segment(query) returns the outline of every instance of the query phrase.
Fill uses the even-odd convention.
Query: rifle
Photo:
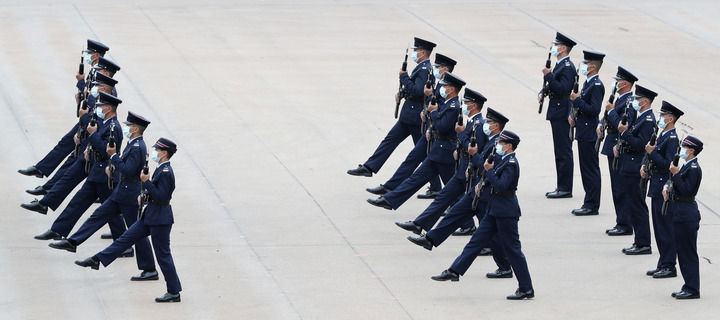
[[[88,144],[88,159],[85,163],[85,173],[89,173],[89,172],[91,168],[91,162],[90,160],[91,156],[94,160],[94,151],[91,144]],[[89,123],[90,126],[96,126],[97,124],[97,115],[93,112],[91,119]]]
[[[483,170],[481,174],[480,179],[478,183],[479,187],[479,189],[477,193],[475,193],[472,203],[472,209],[473,211],[477,209],[477,205],[479,201],[479,194],[482,193],[485,186],[485,183],[487,171]],[[486,156],[486,161],[491,165],[494,161],[494,155],[496,146],[495,148],[494,146]],[[497,140],[494,145],[497,146]]]
[[[143,216],[143,210],[144,206],[148,200],[148,196],[147,191],[143,186],[141,189],[140,198],[140,202],[138,210],[138,220],[140,220]],[[143,174],[148,174],[149,172],[149,167],[148,165],[147,154],[144,166],[142,170]]]
[[[543,78],[543,83],[542,88],[540,93],[542,96],[541,95],[541,100],[539,104],[538,114],[542,113],[543,106],[544,104],[544,100],[547,95],[547,90],[548,82],[544,80],[544,76]],[[551,57],[552,53],[548,53],[548,57],[545,64],[545,68],[550,68],[551,66]]]
[[[430,138],[427,143],[427,154],[429,154],[431,149],[432,144],[432,140],[434,133],[435,129],[434,124],[431,117],[429,111],[426,116],[426,120],[429,124]],[[437,99],[435,95],[433,93],[430,104],[437,104]]]
[[[115,168],[110,159],[108,159],[108,166],[110,173],[109,177],[108,178],[108,188],[111,190],[115,189],[114,188],[114,180],[113,176],[115,171]],[[115,148],[116,146],[114,134],[115,126],[114,122],[111,121],[110,134],[108,145],[111,148]]]
[[[398,81],[400,82],[398,92],[398,99],[396,103],[394,116],[396,120],[398,117],[400,102],[400,100],[404,98],[405,93],[403,89],[403,87],[402,80]],[[406,49],[404,60],[402,64],[401,70],[403,71],[407,71],[407,64],[409,45]]]
[[[601,136],[596,140],[595,147],[595,152],[599,152],[600,147],[604,139],[606,134],[606,130],[608,126],[608,123],[606,118],[608,114],[608,110],[605,110],[604,113],[601,124]],[[613,104],[615,100],[615,96],[617,91],[617,86],[614,86],[610,96],[608,100],[608,103]]]
[[[640,186],[642,191],[644,195],[647,194],[647,186],[651,176],[651,172],[654,167],[654,163],[650,159],[650,153],[646,153],[645,159],[643,164],[644,168],[645,178],[641,179],[641,183]],[[655,145],[657,140],[657,135],[659,127],[656,125],[653,133],[650,138],[649,145]]]
[[[575,124],[579,110],[573,105],[575,104],[571,102],[571,111],[572,125],[570,126],[569,135],[571,142],[571,144],[574,139],[575,135],[575,130],[574,130],[576,126]],[[579,90],[579,72],[578,74],[579,68],[577,71],[576,69],[575,81],[573,87],[573,91],[576,95],[577,94]]]
[[[421,133],[424,134],[427,128],[426,127],[426,123],[428,116],[429,118],[428,103],[428,99],[424,99],[423,113],[426,119],[426,120],[421,123]],[[432,89],[433,92],[432,95],[436,94],[434,92],[432,77],[428,77],[425,86],[428,89]]]
[[[613,165],[613,170],[617,170],[618,169],[619,159],[621,154],[622,156],[624,147],[624,142],[622,138],[621,139],[621,134],[618,134],[618,138],[617,140],[616,147],[618,151],[618,156],[614,157],[612,167]],[[626,104],[620,124],[626,125],[628,120],[627,110],[628,110],[630,104],[630,98]]]
[[[457,157],[455,160],[455,170],[457,171],[459,167],[460,159],[463,150],[462,145],[459,139],[456,139],[456,147]],[[458,115],[457,124],[459,126],[463,126],[463,115],[461,111]]]
[[[674,185],[672,173],[671,172],[670,177],[668,184],[667,195],[667,199],[665,199],[663,203],[661,212],[664,217],[667,213],[667,211],[669,203],[672,199],[673,195],[673,189]],[[678,166],[680,157],[679,154],[681,147],[682,143],[680,143],[677,150],[672,162],[673,166]]]
[[[475,168],[473,162],[471,161],[471,157],[468,152],[468,169],[467,167],[468,172],[466,182],[465,191],[466,193],[470,191],[472,187],[472,183],[473,177],[475,174]],[[470,141],[469,146],[472,147],[476,147],[477,144],[476,139],[475,133],[476,129],[476,124],[473,124],[470,134]]]

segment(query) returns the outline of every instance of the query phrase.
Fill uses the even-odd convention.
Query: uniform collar
[[[128,141],[128,145],[132,144],[131,143],[139,138],[142,138],[142,135],[139,136],[134,138],[133,138]]]
[[[662,131],[660,137],[661,135],[661,137],[667,133],[674,131],[675,131],[675,128],[673,128],[671,129],[666,131]]]
[[[480,115],[481,115],[481,112],[479,112],[469,118],[470,121],[472,121]]]
[[[598,74],[596,74],[592,76],[587,78],[586,81],[586,83],[591,83],[589,82],[593,81],[594,78],[598,77]]]
[[[637,116],[638,119],[642,116],[648,112],[651,112],[652,114],[652,108],[648,108],[648,109],[644,111]]]
[[[557,64],[559,64],[563,61],[567,59],[569,59],[569,55],[567,56],[566,56],[562,58],[557,61]]]
[[[113,117],[103,120],[103,124],[107,124],[107,122],[115,118],[117,116],[113,116]]]
[[[168,160],[166,161],[161,163],[157,166],[159,167],[163,166],[165,164],[170,164],[170,160]]]
[[[505,160],[505,158],[511,155],[514,155],[515,153],[514,151],[510,153],[503,156],[502,155],[502,160]]]
[[[631,91],[633,90],[631,90],[627,92],[623,94],[622,94],[619,96],[617,97],[619,98],[623,97],[633,92]]]

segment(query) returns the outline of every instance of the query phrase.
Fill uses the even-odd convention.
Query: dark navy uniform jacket
[[[115,124],[114,134],[117,152],[120,152],[123,138],[122,129],[116,117],[111,117],[113,118],[104,121],[100,120],[96,122],[98,126],[98,131],[88,137],[89,145],[92,145],[95,156],[91,154],[89,155],[90,161],[93,161],[92,166],[88,175],[87,181],[99,183],[106,183],[108,178],[105,172],[105,168],[108,163],[109,157],[106,151],[107,143],[108,145],[111,129],[111,123]]]
[[[656,121],[652,109],[648,109],[640,114],[633,125],[620,136],[624,141],[624,151],[619,155],[620,159],[620,172],[627,175],[640,175],[639,171],[642,165],[642,160],[645,153],[644,149],[655,129]]]
[[[114,181],[118,184],[109,198],[120,203],[136,204],[138,195],[140,194],[141,184],[139,177],[144,165],[147,153],[147,148],[142,136],[140,136],[130,140],[123,151],[121,156],[115,155],[111,157],[111,161],[115,168],[114,177]]]
[[[457,121],[458,114],[461,112],[457,96],[448,100],[436,110],[430,113],[434,129],[434,141],[427,158],[432,161],[443,163],[454,163],[453,151],[455,151],[457,134],[455,131],[455,125]]]
[[[658,135],[656,142],[656,148],[649,156],[653,164],[648,192],[648,197],[662,197],[662,189],[664,185],[668,180],[670,174],[668,169],[678,148],[679,142],[675,129],[674,128]],[[644,164],[645,159],[643,159]]]
[[[455,174],[455,177],[462,181],[466,181],[465,173],[469,163],[467,150],[468,150],[470,144],[472,128],[475,126],[475,130],[474,134],[476,138],[476,145],[479,150],[483,150],[487,141],[487,138],[482,129],[484,121],[481,113],[479,112],[468,121],[463,132],[459,133],[457,138],[462,147],[464,152],[463,152],[457,156],[460,157],[460,162]],[[477,172],[477,167],[475,167]]]
[[[519,217],[521,213],[518,201],[515,192],[517,188],[520,172],[519,165],[514,152],[502,157],[496,162],[494,167],[487,172],[486,178],[490,185],[492,190],[492,194],[488,203],[488,214],[495,217]]]
[[[628,101],[632,101],[632,91],[630,91],[617,98],[614,104],[615,108],[609,111],[606,119],[608,123],[608,131],[612,130],[617,131],[617,128],[622,118],[623,113],[627,110],[629,127],[631,127],[636,117],[636,111],[628,103]],[[601,152],[604,155],[613,156],[613,147],[616,146],[618,134],[607,132]]]
[[[584,82],[581,92],[581,96],[573,101],[573,106],[578,110],[576,120],[576,129],[575,140],[585,142],[593,142],[597,140],[596,127],[601,109],[604,95],[604,86],[597,75]]]
[[[547,109],[546,120],[556,121],[561,120],[566,120],[570,114],[570,110],[571,106],[569,96],[574,84],[576,72],[574,64],[570,61],[569,57],[566,57],[556,63],[553,71],[544,76],[544,80],[548,82],[547,91],[549,98]]]
[[[169,203],[172,197],[172,194],[175,188],[175,179],[173,171],[169,161],[167,161],[159,165],[159,166],[152,175],[152,179],[142,183],[149,197],[149,201],[143,216],[143,221],[145,225],[168,225],[174,223],[174,219],[172,209]]]
[[[400,80],[404,86],[405,94],[405,100],[399,117],[399,121],[406,124],[420,126],[421,122],[420,114],[423,109],[423,105],[425,97],[424,92],[424,87],[429,76],[432,76],[432,67],[429,59],[423,61],[416,66],[410,74],[404,73],[400,75]]]
[[[479,182],[479,176],[485,171],[484,166],[484,161],[490,157],[494,157],[493,161],[497,164],[501,157],[496,154],[495,149],[495,143],[499,135],[500,134],[495,134],[489,138],[482,151],[477,153],[472,157],[472,161],[476,168],[480,168],[477,172],[473,186]],[[485,186],[486,186],[479,195],[479,200],[485,202],[489,201],[491,192],[487,178],[486,177]],[[473,190],[470,192],[474,192],[474,188]]]
[[[671,178],[673,182],[673,189],[672,196],[686,197],[693,197],[697,195],[702,178],[702,171],[696,158],[686,162],[676,175]],[[669,210],[672,210],[673,218],[673,222],[682,222],[699,221],[701,218],[696,201],[672,201],[669,205]]]

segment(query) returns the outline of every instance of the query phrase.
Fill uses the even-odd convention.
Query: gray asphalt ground
[[[720,294],[720,200],[718,83],[720,42],[719,4],[715,1],[502,1],[154,1],[57,1],[0,1],[0,169],[3,181],[0,187],[0,318],[11,319],[297,319],[706,319],[716,316]],[[576,161],[574,199],[545,200],[544,193],[555,188],[550,126],[537,112],[536,95],[547,50],[558,29],[580,42],[570,57],[579,63],[584,48],[608,53],[600,76],[608,88],[618,63],[638,75],[640,84],[660,93],[654,110],[664,98],[685,111],[684,126],[707,145],[699,160],[705,172],[698,198],[702,218],[698,241],[702,300],[676,302],[669,294],[680,289],[682,278],[655,280],[643,274],[655,265],[658,255],[626,256],[619,251],[633,242],[631,237],[608,238],[603,231],[615,224],[605,160],[601,161],[603,192],[600,216],[574,217],[569,212],[580,205],[583,193]],[[437,51],[459,60],[456,73],[512,120],[507,126],[523,138],[517,153],[522,170],[518,195],[523,212],[519,230],[537,295],[533,301],[510,302],[504,298],[518,287],[515,279],[491,280],[483,276],[496,268],[490,257],[480,257],[459,283],[437,283],[428,278],[448,267],[469,238],[453,238],[431,253],[409,243],[393,222],[412,219],[431,202],[414,198],[393,213],[367,205],[365,188],[385,182],[412,147],[409,139],[399,147],[379,174],[372,178],[351,177],[344,172],[367,159],[392,125],[397,76],[405,48],[415,35],[438,43]],[[131,109],[152,120],[145,141],[168,136],[180,145],[172,161],[178,184],[173,201],[176,222],[171,236],[173,254],[183,288],[181,304],[158,305],[152,300],[166,291],[164,282],[136,283],[128,280],[137,271],[133,259],[121,259],[100,271],[78,268],[72,261],[90,256],[110,244],[96,235],[73,254],[52,249],[32,236],[47,230],[59,211],[43,216],[18,207],[34,198],[23,191],[42,182],[14,172],[39,160],[75,122],[73,96],[78,57],[88,37],[110,45],[108,56],[123,68],[117,75],[122,117]]]

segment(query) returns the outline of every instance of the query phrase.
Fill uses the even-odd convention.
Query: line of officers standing
[[[658,121],[651,109],[657,93],[635,84],[639,79],[623,67],[618,67],[610,97],[603,106],[605,89],[598,76],[605,54],[583,50],[584,60],[577,70],[568,57],[576,42],[558,31],[549,55],[555,57],[556,65],[550,69],[550,58],[543,70],[543,87],[538,97],[541,107],[548,96],[546,119],[551,122],[557,178],[555,190],[545,193],[548,199],[572,198],[573,155],[571,142],[576,139],[585,198],[581,207],[571,211],[576,216],[598,215],[601,184],[598,151],[607,157],[617,224],[605,232],[610,236],[636,235],[632,246],[621,251],[628,255],[651,254],[649,212],[644,196],[650,197],[653,227],[660,257],[656,266],[645,274],[657,279],[676,277],[676,256],[685,282],[681,289],[671,295],[677,299],[699,299],[699,263],[696,244],[700,215],[695,199],[703,174],[696,157],[703,149],[703,142],[693,136],[680,137],[674,126],[684,112],[667,101],[662,101]],[[506,298],[518,300],[535,297],[525,257],[522,252],[517,225],[521,213],[516,195],[519,174],[519,162],[514,152],[520,141],[519,135],[504,128],[510,120],[497,110],[488,107],[484,119],[481,112],[487,99],[477,91],[465,87],[461,104],[459,94],[465,82],[453,73],[457,61],[437,52],[433,65],[429,59],[436,44],[415,37],[411,57],[418,65],[409,73],[403,69],[399,72],[400,89],[396,97],[397,103],[404,99],[399,119],[367,161],[348,171],[350,175],[370,177],[379,171],[397,146],[410,135],[416,144],[389,180],[367,191],[381,197],[367,200],[371,205],[395,211],[424,185],[430,183],[430,190],[422,197],[434,200],[415,220],[395,224],[418,235],[408,237],[409,241],[428,250],[439,246],[451,235],[471,235],[469,242],[451,266],[431,279],[441,281],[458,281],[478,255],[491,255],[499,268],[486,274],[487,278],[512,278],[514,273],[519,283],[518,290]],[[474,216],[480,223],[475,227]]]
[[[117,118],[118,107],[122,102],[117,96],[115,75],[121,68],[104,56],[110,48],[97,41],[87,39],[87,47],[83,52],[77,76],[76,113],[78,120],[42,160],[28,168],[17,170],[21,174],[40,178],[53,176],[44,184],[25,192],[44,197],[20,205],[25,209],[47,215],[48,208],[56,211],[78,184],[82,185],[46,232],[34,237],[39,240],[58,240],[49,244],[51,248],[73,252],[106,223],[110,226],[113,243],[105,249],[86,259],[74,261],[77,265],[98,270],[100,264],[107,266],[119,257],[136,257],[138,268],[142,271],[139,275],[131,277],[132,281],[159,280],[154,260],[153,251],[166,281],[167,292],[154,300],[158,302],[179,302],[181,287],[170,251],[170,233],[174,219],[170,202],[175,186],[175,177],[169,160],[177,152],[177,145],[168,138],[159,138],[149,156],[143,136],[151,121],[138,114],[129,111],[122,127]],[[71,232],[82,216],[94,202],[102,203],[72,235]],[[148,157],[158,164],[151,177],[149,172]],[[123,137],[129,140],[122,149]],[[91,68],[85,73],[85,64]],[[152,246],[147,236],[152,236]]]

